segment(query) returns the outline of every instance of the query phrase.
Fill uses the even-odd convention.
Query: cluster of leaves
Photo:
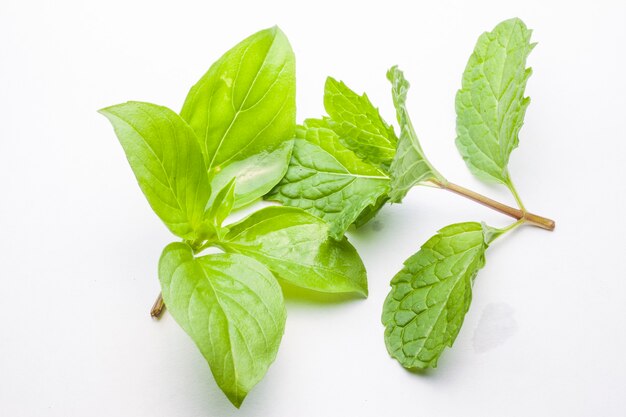
[[[284,330],[286,315],[280,281],[315,291],[367,295],[366,271],[355,249],[345,238],[331,239],[328,223],[302,209],[289,207],[266,207],[233,224],[223,225],[232,209],[249,205],[272,189],[284,175],[290,162],[295,124],[295,59],[287,38],[277,27],[255,33],[224,54],[190,90],[180,115],[165,107],[143,102],[129,102],[100,110],[112,124],[138,182],[151,207],[172,233],[183,240],[164,247],[158,267],[163,299],[172,316],[193,340],[206,359],[218,385],[237,408],[249,391],[263,377],[276,355]],[[197,256],[208,247],[222,248],[224,253]]]
[[[323,219],[330,224],[332,236],[337,239],[342,237],[350,225],[361,226],[371,219],[388,202],[398,203],[414,185],[436,180],[445,181],[425,157],[406,109],[406,97],[409,86],[402,73],[397,67],[393,67],[387,75],[393,86],[392,93],[400,129],[400,138],[396,136],[393,128],[384,121],[366,94],[358,95],[343,83],[329,77],[325,86],[324,103],[328,116],[318,119],[309,119],[296,128],[296,136],[291,161],[285,177],[265,198],[301,208]]]
[[[301,208],[327,221],[334,238],[340,239],[351,224],[359,226],[371,218],[387,201],[399,203],[413,186],[425,184],[446,188],[449,183],[426,158],[407,111],[406,101],[409,84],[396,66],[388,71],[400,133],[398,138],[365,94],[358,95],[341,82],[328,78],[325,88],[324,101],[327,117],[308,121],[296,128],[296,138],[290,165],[284,178],[267,197],[288,205]],[[454,224],[443,228],[406,261],[404,267],[391,281],[391,290],[384,304],[382,320],[386,328],[385,339],[389,354],[407,368],[435,367],[443,349],[454,342],[470,305],[472,284],[478,271],[485,263],[485,251],[494,239],[523,222],[521,220],[506,228],[497,229],[475,222]],[[457,130],[456,145],[470,170],[480,179],[502,183],[511,190],[521,210],[525,210],[511,180],[508,168],[509,155],[518,144],[518,136],[529,100],[523,93],[531,72],[525,62],[534,45],[530,41],[531,32],[520,19],[511,19],[498,24],[494,30],[480,36],[463,75],[462,86],[456,96]]]
[[[219,387],[237,408],[251,389],[263,377],[276,355],[284,330],[286,313],[280,284],[285,282],[313,291],[367,296],[366,270],[356,251],[344,235],[351,225],[365,225],[387,202],[400,203],[412,187],[422,184],[451,189],[452,185],[426,158],[406,107],[409,84],[397,66],[388,71],[400,135],[381,116],[366,94],[359,95],[337,80],[328,77],[323,98],[327,116],[295,124],[295,59],[288,41],[280,29],[272,28],[254,34],[223,55],[191,89],[180,113],[150,103],[129,102],[100,110],[112,124],[138,182],[151,207],[173,234],[183,240],[164,247],[158,267],[163,299],[173,317],[195,342],[209,365]],[[404,263],[404,268],[393,278],[382,316],[388,352],[407,368],[435,367],[444,348],[455,341],[471,301],[473,280],[485,263],[485,251],[496,238],[524,222],[527,214],[508,172],[510,152],[516,147],[529,99],[523,95],[531,72],[525,62],[534,45],[530,41],[531,32],[520,19],[510,19],[480,37],[466,67],[456,99],[457,123],[457,146],[470,171],[483,180],[500,182],[511,190],[523,215],[518,222],[500,230],[474,221],[445,226]],[[263,197],[284,204],[260,209],[237,223],[226,222],[232,210],[246,206]],[[209,247],[221,249],[223,253],[200,254]]]

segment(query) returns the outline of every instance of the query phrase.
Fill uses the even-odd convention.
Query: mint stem
[[[510,177],[508,177],[506,184],[509,189],[513,195],[516,201],[518,206],[522,211],[526,210],[520,196],[519,195]]]
[[[518,220],[522,220],[526,223],[551,231],[555,230],[555,221],[532,213],[530,213],[525,210],[515,208],[496,201],[480,194],[450,182],[443,182],[436,180],[430,180],[438,187],[455,193],[499,212],[509,216]]]

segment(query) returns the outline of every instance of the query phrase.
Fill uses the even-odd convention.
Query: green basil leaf
[[[337,134],[322,121],[310,119],[296,129],[296,138],[289,168],[281,183],[266,197],[287,205],[301,208],[326,221],[330,226],[330,235],[337,239],[341,239],[347,229],[368,206],[375,205],[381,195],[385,195],[389,189],[389,178],[384,171],[360,160],[355,153],[341,145]]]
[[[169,311],[177,322],[193,340],[207,361],[218,385],[235,406],[239,407],[248,393],[262,378],[275,358],[284,330],[286,313],[281,289],[274,277],[263,265],[253,259],[237,254],[216,254],[194,258],[191,248],[183,243],[172,243],[164,249],[158,266],[163,298]]]
[[[241,207],[264,195],[276,185],[286,172],[290,156],[291,144],[295,126],[295,57],[286,36],[276,26],[256,33],[235,46],[214,63],[208,71],[190,91],[180,114],[195,131],[200,141],[215,188],[220,189],[234,177],[238,178],[235,198],[235,207]]]
[[[462,79],[462,87],[456,95],[457,129],[456,145],[472,173],[482,179],[508,184],[510,180],[507,166],[511,152],[518,144],[518,136],[530,99],[524,96],[527,81],[532,72],[530,68],[526,68],[526,59],[535,45],[530,43],[531,32],[519,18],[503,21],[492,31],[481,35],[469,60]]]
[[[392,202],[399,203],[413,186],[433,179],[445,181],[427,159],[422,149],[406,108],[406,98],[410,84],[404,77],[403,73],[395,65],[387,72],[387,77],[392,84],[392,95],[401,131],[396,153],[390,168],[391,178],[391,190],[389,194]]]
[[[208,213],[208,217],[216,228],[221,226],[223,222],[231,212],[235,201],[235,186],[236,180],[234,177],[227,185],[222,188],[212,200],[212,205]]]
[[[472,294],[471,289],[476,274],[485,264],[484,253],[488,246],[483,228],[480,223],[470,222],[450,225],[442,229],[425,243],[418,252],[406,261],[403,268],[393,279],[391,283],[392,289],[386,299],[383,310],[382,321],[385,326],[385,341],[389,354],[407,368],[419,368],[436,367],[438,359],[446,346],[451,346],[457,336],[471,301]]]
[[[228,232],[220,244],[227,252],[240,253],[254,258],[261,262],[280,278],[297,286],[321,292],[336,293],[356,293],[367,296],[366,270],[356,250],[346,239],[336,240],[328,237],[328,225],[322,220],[300,209],[287,207],[275,206],[265,208],[256,212],[239,222],[228,226]]]
[[[185,239],[195,239],[201,228],[204,217],[204,213],[210,194],[210,188],[204,159],[193,131],[177,114],[167,108],[148,103],[129,102],[99,110],[111,122],[141,189],[154,211],[174,234]]]
[[[395,154],[397,140],[394,130],[382,118],[377,108],[373,106],[366,94],[360,96],[350,89],[344,83],[328,77],[325,86],[324,103],[326,111],[330,117],[327,121],[329,125],[340,137],[342,144],[354,152],[363,160],[387,170]]]

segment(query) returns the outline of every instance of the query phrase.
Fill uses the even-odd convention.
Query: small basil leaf
[[[191,128],[175,113],[167,108],[148,103],[136,102],[129,102],[99,110],[111,122],[141,189],[154,211],[174,234],[185,239],[195,239],[202,226],[203,216],[210,194],[210,188],[205,163],[197,140]]]
[[[519,18],[505,21],[496,26],[494,30],[481,35],[469,60],[462,78],[462,87],[456,95],[457,131],[456,145],[470,170],[481,179],[509,184],[508,162],[511,152],[518,144],[518,137],[530,99],[524,96],[527,81],[532,72],[530,68],[526,68],[526,59],[535,45],[530,43],[531,32]]]
[[[281,288],[270,272],[260,263],[243,255],[231,254],[216,254],[194,258],[190,247],[183,243],[172,243],[164,249],[159,265],[159,275],[163,297],[169,311],[177,322],[193,340],[207,361],[218,385],[235,406],[239,407],[248,393],[262,378],[275,358],[284,330],[286,314]]]
[[[356,293],[367,296],[366,270],[356,250],[346,239],[336,240],[328,237],[328,225],[322,220],[300,209],[287,207],[274,206],[265,208],[256,212],[239,222],[228,226],[228,232],[220,244],[226,251],[240,253],[254,258],[263,263],[280,278],[297,286],[321,292],[336,293]]]
[[[370,206],[374,205],[382,195],[386,195],[389,188],[389,179],[386,173],[380,169],[360,160],[355,153],[341,145],[337,134],[326,126],[324,121],[308,119],[303,126],[298,126],[290,165],[286,175],[280,183],[266,198],[288,205],[301,208],[326,221],[330,226],[330,235],[336,239],[341,239],[349,226]]]
[[[401,131],[396,153],[390,168],[391,178],[391,190],[389,194],[392,202],[399,203],[413,186],[433,179],[444,180],[427,159],[422,149],[406,108],[406,102],[407,94],[410,84],[404,77],[403,72],[394,66],[387,72],[387,77],[392,84],[392,95]]]
[[[366,94],[360,96],[350,89],[344,83],[328,77],[325,85],[324,102],[325,109],[330,117],[327,121],[328,125],[339,135],[341,142],[363,160],[387,170],[395,154],[397,140],[394,130],[382,118],[377,108],[373,106]]]
[[[484,253],[488,246],[485,240],[484,230],[481,224],[473,222],[450,225],[442,229],[425,243],[417,253],[405,261],[404,267],[393,279],[391,283],[392,289],[386,299],[383,310],[382,321],[385,326],[385,341],[389,354],[407,368],[419,368],[436,367],[438,359],[446,346],[452,346],[462,324],[472,298],[471,288],[476,274],[485,264]]]
[[[259,32],[246,39],[224,54],[191,89],[180,114],[196,132],[207,161],[208,169],[217,189],[222,187],[235,176],[238,184],[235,196],[235,207],[240,207],[264,195],[278,183],[286,171],[290,156],[290,144],[284,143],[293,138],[295,123],[295,57],[286,36],[276,26]]]
[[[212,200],[212,204],[207,214],[208,220],[216,227],[220,227],[225,219],[226,219],[231,212],[234,204],[235,183],[237,179],[233,178],[230,182],[223,187]]]

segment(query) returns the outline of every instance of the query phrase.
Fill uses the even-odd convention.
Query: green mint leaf
[[[256,33],[235,46],[214,63],[208,71],[190,91],[180,114],[197,133],[215,189],[221,189],[234,177],[238,178],[235,198],[235,207],[241,207],[269,192],[285,174],[290,159],[291,143],[295,126],[295,58],[288,40],[280,29],[274,27]]]
[[[373,106],[366,94],[360,96],[342,83],[328,76],[325,86],[324,101],[325,108],[330,118],[326,120],[329,125],[340,137],[341,142],[348,148],[354,152],[363,160],[387,170],[395,154],[397,140],[394,130],[382,118],[377,108]]]
[[[360,160],[356,154],[342,145],[337,134],[327,127],[324,121],[308,119],[303,126],[298,126],[296,130],[296,138],[289,168],[284,178],[274,190],[268,195],[268,199],[275,200],[287,205],[301,208],[326,221],[330,226],[330,233],[333,238],[341,239],[347,229],[360,215],[368,207],[375,204],[381,196],[386,194],[389,189],[389,178],[384,171]]]
[[[183,243],[172,243],[165,248],[159,263],[159,275],[163,297],[169,311],[177,322],[193,340],[207,361],[218,385],[235,406],[239,407],[248,393],[262,378],[275,358],[284,330],[286,313],[281,288],[271,273],[259,262],[245,256],[236,254],[216,254],[194,258],[191,248]]]
[[[220,227],[224,221],[232,211],[235,200],[235,188],[236,178],[234,178],[222,188],[212,200],[212,205],[207,214],[208,219],[210,220],[215,227]]]
[[[328,225],[322,220],[298,208],[275,206],[265,208],[256,212],[239,222],[228,226],[228,232],[219,245],[228,252],[234,252],[249,256],[263,263],[278,277],[294,285],[321,292],[336,293],[356,293],[367,296],[366,270],[356,250],[346,239],[336,240],[328,237]]]
[[[456,95],[457,129],[456,145],[470,170],[481,179],[500,182],[508,185],[510,180],[507,166],[511,152],[518,144],[518,136],[530,98],[524,96],[527,81],[532,72],[530,68],[526,68],[526,60],[535,44],[530,43],[531,32],[520,19],[511,19],[498,24],[493,31],[481,35],[469,60],[462,79],[462,87]]]
[[[359,228],[363,226],[376,216],[379,212],[389,200],[389,196],[386,194],[382,194],[374,204],[367,207],[361,212],[359,216],[354,222],[355,227]]]
[[[390,168],[391,178],[391,190],[389,194],[392,202],[399,203],[413,186],[433,179],[445,181],[427,159],[422,149],[406,108],[406,102],[407,94],[410,84],[404,77],[403,72],[395,66],[388,71],[387,76],[392,85],[392,95],[401,131],[396,153]]]
[[[210,195],[210,188],[205,163],[197,140],[191,128],[174,112],[164,107],[142,102],[128,102],[103,109],[99,112],[109,119],[126,154],[128,161],[145,196],[154,211],[174,234],[185,239],[195,239],[202,226],[204,212]]]
[[[425,243],[417,253],[405,261],[404,267],[391,281],[391,291],[386,299],[383,310],[382,321],[385,326],[385,341],[389,354],[407,368],[419,368],[436,367],[438,359],[446,346],[451,346],[457,336],[471,301],[472,294],[471,289],[476,274],[485,264],[484,253],[488,246],[485,240],[484,230],[481,224],[472,222],[449,225],[442,229]]]

